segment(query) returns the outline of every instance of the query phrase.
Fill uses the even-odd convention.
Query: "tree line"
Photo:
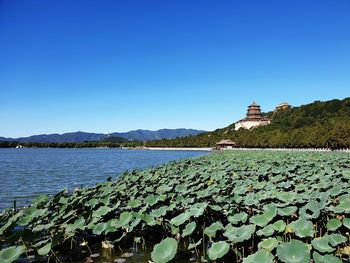
[[[5,141],[0,141],[0,148],[16,148],[17,146],[21,146],[27,148],[95,148],[102,147],[109,148],[132,147],[138,146],[141,142],[124,142],[124,143],[105,141],[97,141],[75,142],[51,142],[47,143],[31,142],[27,142]]]
[[[237,131],[234,130],[234,124],[222,129],[218,129],[212,132],[203,133],[196,136],[191,136],[169,140],[164,139],[162,140],[145,142],[145,146],[152,147],[212,147],[219,141],[223,139],[230,139],[236,142],[239,147],[255,147],[272,148],[276,147],[291,148],[330,148],[335,149],[346,148],[350,148],[350,97],[342,100],[334,100],[323,102],[317,101],[313,103],[297,107],[293,107],[289,109],[276,111],[267,113],[267,116],[273,121],[270,125],[259,127],[252,130],[247,130],[241,129]]]

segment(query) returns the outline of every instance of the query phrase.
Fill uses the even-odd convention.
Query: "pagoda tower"
[[[261,112],[260,106],[253,102],[252,104],[248,106],[246,117],[246,118],[240,120],[235,123],[235,130],[238,130],[242,128],[245,129],[253,129],[262,126],[270,124],[271,122],[268,118],[264,117]]]
[[[248,108],[246,116],[246,120],[249,121],[260,121],[263,117],[261,111],[260,106],[255,103],[255,101],[250,105],[249,104]]]

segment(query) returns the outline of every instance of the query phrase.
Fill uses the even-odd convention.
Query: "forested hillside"
[[[333,148],[350,148],[350,98],[346,98],[342,100],[334,100],[322,102],[318,101],[305,105],[275,112],[268,112],[267,114],[272,120],[272,124],[251,130],[242,130],[234,131],[234,124],[222,129],[218,129],[212,132],[205,133],[195,136],[191,136],[169,140],[148,141],[145,146],[184,147],[207,147],[214,146],[216,142],[222,139],[230,139],[236,142],[239,147],[313,147],[322,148],[326,147]]]

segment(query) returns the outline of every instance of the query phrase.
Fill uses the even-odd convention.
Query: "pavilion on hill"
[[[241,128],[246,129],[250,129],[270,124],[271,122],[268,118],[264,117],[263,116],[261,112],[260,106],[254,102],[250,105],[249,104],[247,111],[246,118],[240,120],[235,123],[235,130],[237,130]]]

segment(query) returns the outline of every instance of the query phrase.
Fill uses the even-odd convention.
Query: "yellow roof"
[[[229,139],[227,140],[222,140],[219,142],[215,144],[219,145],[235,145],[235,141],[234,143],[233,141]]]

